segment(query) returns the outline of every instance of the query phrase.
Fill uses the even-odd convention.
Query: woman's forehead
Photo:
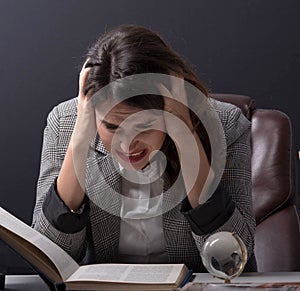
[[[98,113],[98,117],[102,120],[108,121],[112,123],[113,120],[115,123],[119,123],[130,117],[131,120],[137,119],[138,120],[144,120],[158,115],[158,110],[154,109],[147,109],[147,110],[136,107],[130,106],[124,103],[119,103],[107,112]]]

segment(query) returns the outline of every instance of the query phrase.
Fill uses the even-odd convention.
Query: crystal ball
[[[247,250],[245,245],[238,235],[234,233],[222,231],[214,234],[208,237],[204,244],[202,249],[201,254],[202,261],[207,271],[215,277],[225,280],[228,284],[232,278],[239,276],[242,272],[244,268],[247,261]]]

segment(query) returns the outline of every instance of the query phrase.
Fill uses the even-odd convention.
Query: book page
[[[73,258],[57,245],[49,239],[23,222],[0,207],[0,225],[23,238],[28,241],[35,246],[45,253],[54,264],[57,268],[63,280],[66,280],[79,266]]]
[[[156,283],[171,284],[175,283],[185,265],[177,264],[138,264],[134,265],[130,264],[94,264],[96,265],[81,266],[66,282],[85,281],[97,281],[108,282],[131,283]]]

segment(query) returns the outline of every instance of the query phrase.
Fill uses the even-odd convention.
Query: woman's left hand
[[[176,146],[180,162],[182,174],[189,201],[193,208],[198,206],[204,199],[208,181],[207,178],[210,170],[210,166],[204,149],[199,137],[193,125],[188,105],[188,100],[184,86],[184,80],[181,78],[171,76],[171,86],[170,90],[164,87],[161,91],[164,98],[164,118],[166,131],[174,142]]]
[[[178,118],[183,121],[190,130],[193,130],[193,126],[190,114],[188,105],[188,101],[185,90],[184,86],[184,82],[185,82],[182,78],[171,76],[171,91],[164,87],[165,88],[161,90],[166,90],[164,96],[164,101],[165,123],[166,129],[168,133],[175,132],[177,128],[175,127],[171,117],[168,113],[169,113],[173,116]]]

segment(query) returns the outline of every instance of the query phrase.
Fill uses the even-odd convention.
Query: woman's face
[[[97,114],[97,122],[98,132],[104,145],[125,169],[138,170],[142,169],[148,164],[150,159],[155,155],[156,151],[160,150],[166,137],[165,130],[165,125],[162,111],[154,110],[146,110],[130,106],[123,103],[119,103],[106,115]]]

